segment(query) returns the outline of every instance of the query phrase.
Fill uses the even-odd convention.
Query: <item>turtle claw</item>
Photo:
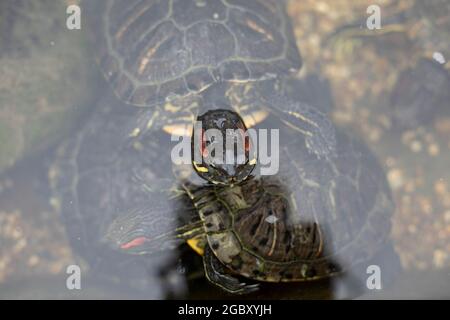
[[[258,291],[260,289],[260,285],[258,284],[254,284],[250,285],[243,283],[241,283],[241,290],[237,292],[235,292],[233,293],[240,294],[247,294]]]
[[[225,273],[225,269],[221,262],[215,257],[210,247],[206,246],[204,254],[204,262],[205,274],[208,280],[212,283],[229,293],[236,294],[247,294],[259,290],[259,284],[255,284],[249,285],[245,283],[240,282],[237,278],[229,274]]]

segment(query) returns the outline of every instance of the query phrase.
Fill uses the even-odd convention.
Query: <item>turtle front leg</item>
[[[194,95],[169,101],[162,105],[153,107],[143,108],[139,112],[129,133],[130,137],[136,137],[146,132],[152,131],[156,131],[161,129],[168,134],[189,137],[192,133],[194,121],[196,120],[197,114],[201,104],[201,97]]]
[[[227,92],[227,96],[237,112],[244,115],[250,111],[261,110],[266,110],[274,114],[290,127],[299,132],[304,136],[308,150],[319,158],[332,157],[336,151],[336,145],[335,128],[328,116],[317,108],[301,101],[294,100],[285,94],[282,81],[270,80],[257,84],[235,84],[231,86]]]
[[[334,155],[336,151],[336,144],[335,127],[327,115],[315,107],[299,101],[293,101],[290,98],[279,93],[274,88],[272,91],[270,86],[269,90],[265,89],[261,90],[263,99],[268,108],[273,112],[285,123],[290,127],[304,135],[306,144],[308,150],[319,158],[330,157]]]
[[[226,291],[230,293],[237,294],[245,294],[253,292],[259,290],[259,284],[247,285],[249,284],[242,283],[236,278],[230,275],[225,273],[225,269],[221,262],[217,259],[209,246],[206,246],[203,259],[204,264],[205,274],[208,280],[212,283]]]

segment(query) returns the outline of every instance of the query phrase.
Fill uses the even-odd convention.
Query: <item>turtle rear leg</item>
[[[206,246],[203,259],[204,263],[205,274],[208,280],[212,283],[226,291],[230,293],[237,294],[245,294],[253,292],[259,289],[259,285],[257,284],[249,285],[241,282],[236,278],[232,276],[225,273],[225,269],[221,262],[215,257],[211,249],[207,246]]]

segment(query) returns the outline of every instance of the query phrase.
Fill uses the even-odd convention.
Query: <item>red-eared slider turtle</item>
[[[194,164],[194,168],[201,177],[209,181],[208,185],[196,186],[189,180],[182,180],[181,184],[197,209],[203,225],[203,233],[196,229],[190,244],[203,254],[205,274],[209,281],[232,293],[245,293],[255,290],[258,286],[241,283],[237,275],[264,282],[282,282],[314,280],[335,275],[343,271],[352,271],[354,266],[365,264],[363,274],[356,275],[359,279],[367,277],[365,269],[370,263],[384,267],[386,262],[380,252],[389,252],[396,259],[393,249],[388,240],[390,232],[390,220],[394,207],[389,188],[382,168],[367,147],[356,139],[337,130],[337,152],[334,157],[319,159],[309,153],[305,142],[288,131],[280,148],[280,171],[273,176],[253,176],[247,174],[253,170],[252,153],[245,147],[245,164],[223,164],[211,161],[209,153],[203,154],[204,146],[221,141],[207,138],[198,147],[208,165]],[[126,252],[142,254],[154,252],[151,235],[146,226],[152,223],[155,210],[149,209],[149,217],[141,212],[121,217],[109,231],[108,237],[116,247]],[[231,134],[226,130],[232,128],[246,130],[245,125],[236,113],[225,110],[213,110],[201,116],[203,130],[216,129],[226,135]],[[242,175],[244,165],[247,169],[246,174]]]
[[[146,243],[145,249],[152,252],[170,251],[175,255],[175,251],[166,249],[173,248],[187,240],[195,246],[195,234],[203,230],[202,222],[186,192],[176,185],[177,179],[187,172],[191,179],[197,176],[188,162],[188,171],[181,165],[174,170],[171,159],[172,145],[171,138],[162,132],[148,132],[142,135],[142,139],[135,139],[131,144],[123,131],[129,122],[136,118],[139,109],[125,105],[110,92],[99,100],[99,104],[83,128],[59,148],[56,160],[50,171],[50,179],[54,195],[53,202],[63,219],[71,245],[77,255],[82,257],[96,274],[112,276],[126,283],[135,283],[139,286],[145,285],[148,269],[157,270],[149,265],[148,257],[134,257],[111,250],[111,235],[117,238],[112,230],[127,234],[131,241],[113,241],[114,246],[119,242],[121,249],[130,252],[136,249],[141,254],[140,244]],[[321,83],[315,76],[313,81],[308,77],[303,80],[289,80],[282,88],[290,88],[294,86],[300,91],[307,93],[312,85],[317,89]],[[146,237],[139,233],[126,233],[140,222],[145,225]],[[217,104],[227,100],[224,95],[218,95],[215,101],[210,100],[209,105]],[[317,109],[327,111],[326,98],[319,105]],[[319,96],[329,98],[326,85]],[[318,99],[305,94],[304,98],[311,103]],[[129,219],[130,216],[145,216],[145,220]],[[286,90],[285,95],[292,95],[291,90]],[[196,185],[202,185],[199,177]],[[147,236],[153,241],[146,241]],[[149,217],[154,214],[153,220]]]
[[[120,100],[130,105],[142,107],[139,116],[129,123],[129,133],[133,138],[146,131],[164,128],[165,132],[190,134],[192,125],[198,113],[202,113],[212,107],[204,100],[217,102],[225,94],[229,99],[228,105],[250,122],[260,123],[271,111],[306,136],[309,150],[318,156],[326,156],[333,152],[335,143],[333,126],[326,115],[308,104],[295,102],[280,94],[278,80],[298,71],[301,66],[301,60],[289,18],[285,11],[285,1],[275,0],[169,0],[165,1],[149,0],[122,1],[118,0],[85,1],[85,8],[100,67]]]
[[[176,215],[177,208],[167,201],[167,193],[174,183],[170,158],[170,137],[162,132],[152,133],[151,137],[129,144],[122,134],[124,125],[136,116],[136,109],[117,106],[118,102],[112,94],[100,100],[98,107],[81,130],[67,141],[58,149],[56,159],[49,173],[53,194],[52,203],[61,215],[71,246],[76,256],[83,258],[92,274],[102,279],[141,289],[150,289],[152,296],[161,298],[158,288],[161,284],[158,272],[174,259],[175,251],[170,249],[175,248],[181,240],[174,238],[172,242],[161,235],[161,243],[157,241],[159,235],[175,231],[179,224],[190,226],[188,230],[195,229],[195,225],[190,225],[189,209],[183,205],[183,215]],[[153,236],[153,242],[159,251],[166,252],[166,256],[136,257],[122,254],[112,249],[104,237],[114,220],[131,212],[148,212],[147,208],[159,208],[149,228]],[[196,213],[192,220],[199,220]]]

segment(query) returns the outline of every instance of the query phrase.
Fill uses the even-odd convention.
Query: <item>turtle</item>
[[[136,108],[116,105],[122,103],[109,91],[100,101],[82,128],[59,146],[49,172],[49,180],[52,192],[51,203],[56,211],[60,214],[75,259],[74,263],[81,266],[82,270],[107,283],[117,284],[148,293],[147,298],[161,298],[167,293],[182,285],[181,280],[174,283],[175,288],[165,288],[160,273],[171,272],[176,275],[178,257],[175,249],[183,240],[175,238],[171,241],[154,242],[160,252],[165,250],[166,254],[147,257],[135,257],[112,250],[105,236],[114,219],[132,212],[146,212],[147,208],[159,208],[153,220],[154,237],[177,229],[177,225],[190,226],[188,230],[195,229],[195,221],[199,219],[197,214],[189,214],[188,206],[183,206],[183,215],[176,215],[177,209],[173,206],[174,202],[162,201],[175,182],[171,175],[170,148],[170,137],[162,132],[153,134],[147,139],[129,144],[122,134],[123,126],[136,116]],[[86,282],[85,287],[91,284]]]
[[[52,191],[52,204],[61,217],[74,253],[84,261],[93,273],[108,281],[120,282],[141,289],[148,288],[147,274],[161,269],[148,264],[153,261],[168,260],[177,256],[177,251],[186,242],[199,252],[195,235],[202,230],[200,217],[185,191],[176,184],[181,179],[187,176],[193,181],[196,175],[190,162],[186,165],[174,166],[171,160],[171,147],[173,143],[168,135],[161,131],[143,133],[142,137],[131,144],[123,132],[129,122],[136,118],[140,109],[125,104],[117,98],[113,92],[106,90],[104,96],[100,98],[92,113],[79,131],[61,144],[49,171],[49,179]],[[125,230],[136,221],[127,217],[144,214],[148,220],[150,215],[154,214],[152,221],[153,228],[148,230],[153,238],[154,252],[169,251],[169,259],[161,259],[155,255],[149,257],[133,257],[117,252],[115,245],[111,245],[110,230]],[[307,91],[313,85],[323,100],[317,107],[325,113],[329,108],[325,102],[330,100],[327,84],[314,75],[308,76],[303,79],[290,79],[285,81],[282,87],[285,94],[294,98],[293,87],[306,94],[302,97],[311,104],[318,100]],[[132,251],[144,238],[135,237],[134,241],[121,244],[120,250]],[[216,96],[227,101],[224,94]],[[197,185],[203,184],[198,176]]]
[[[365,284],[366,270],[361,273],[354,271],[355,266],[376,264],[393,270],[399,259],[389,239],[390,221],[395,206],[382,168],[374,155],[364,143],[342,130],[337,130],[337,152],[335,156],[319,159],[309,152],[306,142],[282,126],[276,124],[274,128],[284,128],[283,137],[284,144],[280,147],[280,170],[274,175],[251,174],[259,164],[254,163],[254,154],[247,146],[253,143],[251,139],[244,139],[245,162],[232,164],[214,161],[208,153],[202,153],[211,143],[221,143],[204,135],[200,144],[191,143],[194,151],[197,147],[205,160],[196,164],[192,153],[193,170],[208,184],[199,184],[194,180],[179,178],[180,185],[191,200],[201,220],[203,230],[197,229],[187,237],[191,246],[203,256],[205,275],[210,282],[230,293],[245,294],[258,290],[260,282],[287,282],[315,280],[334,276],[344,272],[351,273]],[[152,232],[146,228],[157,214],[156,210],[149,209],[150,213],[134,212],[115,221],[107,236],[118,250],[134,254],[153,254],[155,247],[152,243]],[[202,130],[213,129],[218,130],[225,136],[232,127],[240,133],[247,130],[244,122],[236,112],[217,108],[198,117],[202,122]],[[239,277],[258,282],[253,284],[242,282]],[[169,237],[180,237],[179,233],[173,232]]]
[[[325,157],[333,153],[335,143],[334,128],[328,116],[316,108],[306,103],[300,103],[282,95],[279,89],[281,79],[292,76],[300,70],[302,61],[294,36],[290,20],[286,12],[285,0],[170,0],[166,1],[150,0],[121,1],[117,0],[85,1],[85,11],[92,40],[99,66],[119,100],[140,110],[136,119],[131,119],[125,133],[132,140],[147,131],[163,130],[171,134],[189,135],[195,118],[209,109],[221,107],[216,105],[223,95],[228,98],[228,107],[236,111],[249,122],[260,122],[271,113],[275,114],[307,138],[309,151],[320,157]]]

